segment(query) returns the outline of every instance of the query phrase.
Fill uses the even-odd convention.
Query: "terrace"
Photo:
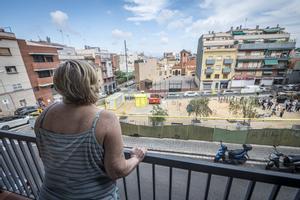
[[[118,185],[120,189],[122,199],[209,199],[294,199],[300,199],[300,194],[299,186],[300,184],[300,177],[297,175],[242,167],[215,163],[179,156],[170,155],[163,153],[159,153],[149,152],[138,168],[127,177],[119,180]],[[33,199],[37,199],[43,180],[43,166],[37,151],[35,142],[35,137],[26,136],[12,132],[0,131],[1,150],[1,165],[0,184],[2,189],[11,192]],[[129,157],[129,151],[125,150],[125,156]]]

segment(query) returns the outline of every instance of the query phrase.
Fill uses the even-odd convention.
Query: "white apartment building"
[[[143,56],[140,56],[140,55],[136,53],[131,53],[133,54],[128,54],[127,57],[128,72],[130,72],[130,73],[134,71],[134,61],[141,59],[143,59]],[[120,54],[119,57],[119,70],[123,72],[127,72],[126,65],[126,59],[124,54]]]
[[[111,55],[107,50],[102,50],[98,47],[93,47],[85,46],[85,49],[80,49],[75,51],[78,56],[83,56],[85,60],[86,60],[93,64],[97,67],[97,72],[99,77],[99,81],[101,86],[100,90],[103,92],[108,93],[112,93],[115,91],[116,87],[116,83],[112,66]]]
[[[35,97],[31,85],[20,51],[16,38],[14,33],[9,32],[5,32],[5,29],[0,29],[0,114],[3,115],[12,114],[18,108],[25,106],[32,106],[36,104]]]

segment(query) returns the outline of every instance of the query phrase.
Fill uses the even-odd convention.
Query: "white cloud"
[[[169,40],[170,39],[166,36],[161,36],[160,40],[161,44],[165,44],[163,45],[168,44]]]
[[[193,22],[193,17],[191,16],[187,17],[182,17],[173,21],[170,22],[167,27],[169,28],[167,29],[183,29],[189,25]]]
[[[290,0],[289,2],[278,0],[273,0],[271,4],[269,1],[253,0],[242,1],[238,0],[213,0],[204,0],[200,5],[199,11],[205,13],[212,13],[208,16],[195,21],[189,26],[185,28],[186,33],[190,36],[199,37],[201,34],[206,33],[211,30],[218,31],[224,31],[229,30],[231,26],[235,27],[240,25],[244,26],[246,22],[246,27],[255,27],[256,24],[262,26],[275,26],[278,24],[288,29],[292,29],[297,31],[299,36],[300,28],[299,24],[300,12],[299,8],[300,6],[300,0]],[[291,24],[298,24],[296,29],[296,25],[288,25]]]
[[[111,15],[112,13],[112,11],[111,10],[107,10],[106,13],[106,14]]]
[[[67,14],[59,10],[57,10],[52,12],[51,11],[50,15],[52,19],[52,22],[56,25],[60,27],[65,27],[67,23],[68,19],[69,18]]]
[[[164,9],[162,10],[158,13],[158,14],[156,18],[156,21],[160,24],[162,24],[172,19],[175,15],[179,13],[179,11],[178,10],[174,10]]]
[[[118,29],[114,29],[113,31],[112,29],[112,36],[117,39],[121,39],[128,38],[132,36],[132,33],[130,32],[123,31]]]
[[[126,0],[126,2],[124,6],[124,9],[131,12],[135,16],[127,18],[127,20],[132,21],[149,21],[155,19],[158,15],[161,10],[166,6],[167,2],[167,0]]]

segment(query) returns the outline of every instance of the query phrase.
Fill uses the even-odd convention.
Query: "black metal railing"
[[[295,174],[284,173],[251,168],[228,165],[204,161],[186,157],[149,152],[139,167],[127,177],[119,180],[117,185],[120,187],[121,195],[124,199],[156,199],[162,194],[164,199],[200,199],[199,195],[195,197],[193,187],[200,191],[200,187],[204,187],[202,189],[203,199],[208,199],[212,196],[216,199],[248,199],[254,198],[255,193],[266,192],[267,199],[275,199],[279,194],[287,199],[300,199],[300,176]],[[1,159],[0,183],[1,189],[19,194],[33,199],[37,198],[43,179],[43,166],[38,154],[34,137],[19,135],[15,133],[4,131],[0,131]],[[240,192],[242,186],[245,192],[238,197],[234,196],[236,192]],[[268,184],[270,190],[260,187],[261,183]],[[222,182],[216,183],[216,177],[222,178]],[[125,156],[129,158],[129,150],[125,150]],[[202,178],[196,178],[196,173],[200,173]],[[222,186],[226,186],[222,189],[218,189]],[[178,175],[180,175],[180,180],[178,180]],[[202,181],[202,184],[196,181]],[[215,185],[218,187],[216,191]],[[184,172],[184,177],[181,176]],[[164,188],[161,186],[168,186]],[[244,181],[243,185],[241,181]],[[177,194],[182,196],[181,198]]]

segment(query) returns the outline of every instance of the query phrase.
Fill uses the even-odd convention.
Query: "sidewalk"
[[[136,147],[134,146],[146,147],[150,150],[171,152],[176,153],[182,154],[182,153],[207,157],[207,158],[215,156],[216,153],[220,146],[219,142],[213,142],[190,140],[184,140],[164,138],[162,139],[157,138],[137,137],[123,136],[125,146],[128,147]],[[267,159],[269,155],[273,150],[273,146],[257,145],[252,145],[253,149],[247,153],[250,157],[250,160],[263,162]],[[280,146],[276,148],[284,154],[300,154],[300,148],[295,147]],[[242,148],[242,144],[223,143],[227,145],[228,149],[235,149]]]

